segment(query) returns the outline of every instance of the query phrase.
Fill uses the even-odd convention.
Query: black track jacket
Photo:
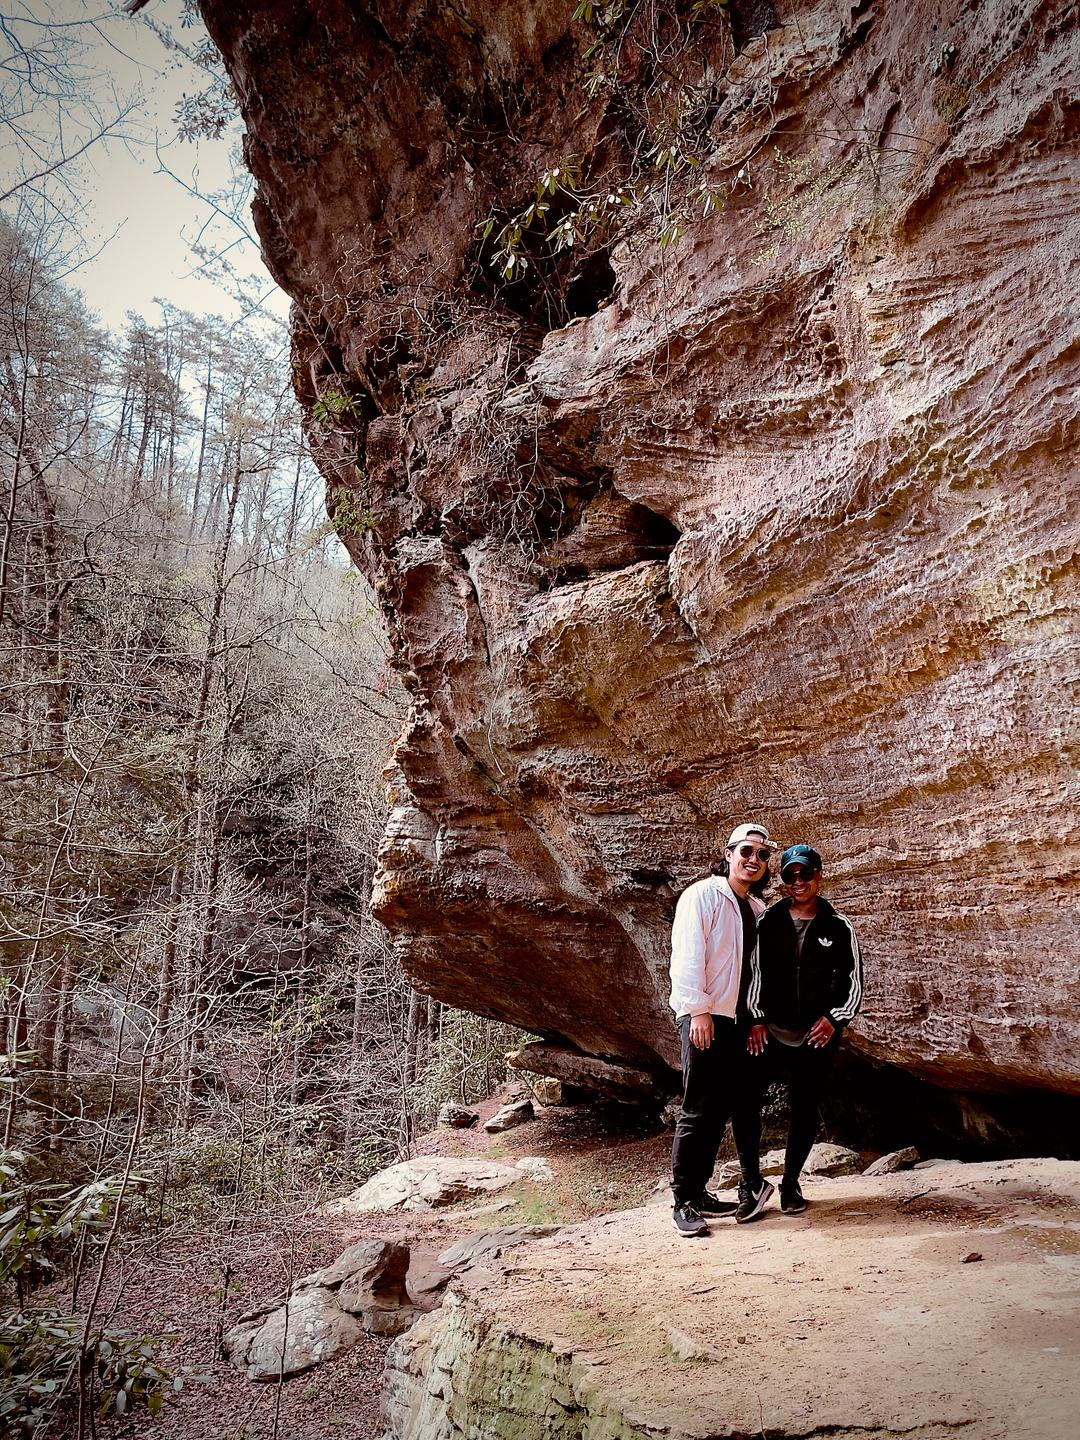
[[[790,901],[782,900],[770,907],[759,921],[757,943],[752,956],[748,1008],[753,1022],[807,1030],[824,1014],[839,1029],[851,1021],[859,1010],[862,996],[862,967],[860,950],[852,923],[819,896],[818,909],[805,934],[800,957],[795,927],[789,915]]]

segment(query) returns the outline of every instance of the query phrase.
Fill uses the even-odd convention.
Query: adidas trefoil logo
[[[825,947],[829,947],[833,944],[832,940],[827,937],[821,936],[823,937],[819,937],[819,944]]]

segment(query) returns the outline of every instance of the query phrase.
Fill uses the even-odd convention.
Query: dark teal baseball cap
[[[823,868],[822,860],[818,851],[808,844],[800,843],[787,847],[781,856],[780,875],[781,879],[785,879],[785,872],[789,866],[799,865],[808,870],[821,872]]]

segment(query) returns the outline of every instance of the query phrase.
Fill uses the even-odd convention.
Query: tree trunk
[[[313,886],[314,775],[308,781],[307,810],[305,825],[305,856],[301,927],[301,951],[299,976],[296,999],[296,1020],[294,1032],[290,1089],[290,1116],[288,1146],[290,1153],[295,1149],[298,1137],[297,1114],[300,1098],[300,1081],[304,1047],[304,1009],[309,960],[310,928]]]
[[[194,489],[191,505],[191,512],[189,530],[189,544],[193,541],[198,521],[198,509],[202,487],[207,442],[209,409],[211,401],[212,387],[213,342],[211,337],[208,347],[204,402],[201,421],[200,441]]]
[[[419,1046],[420,1038],[422,1008],[425,1004],[424,997],[414,990],[410,996],[406,1035],[406,1048],[405,1075],[406,1085],[411,1088],[415,1083],[421,1058]]]

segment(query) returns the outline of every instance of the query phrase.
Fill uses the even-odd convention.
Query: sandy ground
[[[805,1216],[784,1217],[775,1206],[750,1226],[717,1220],[707,1240],[685,1240],[674,1232],[666,1206],[656,1205],[595,1220],[512,1253],[501,1270],[464,1281],[473,1301],[514,1332],[545,1341],[572,1358],[578,1373],[633,1424],[674,1437],[849,1435],[941,1437],[961,1433],[973,1440],[1074,1440],[1080,1433],[1080,1163],[1034,1160],[934,1167],[888,1177],[808,1181]]]

